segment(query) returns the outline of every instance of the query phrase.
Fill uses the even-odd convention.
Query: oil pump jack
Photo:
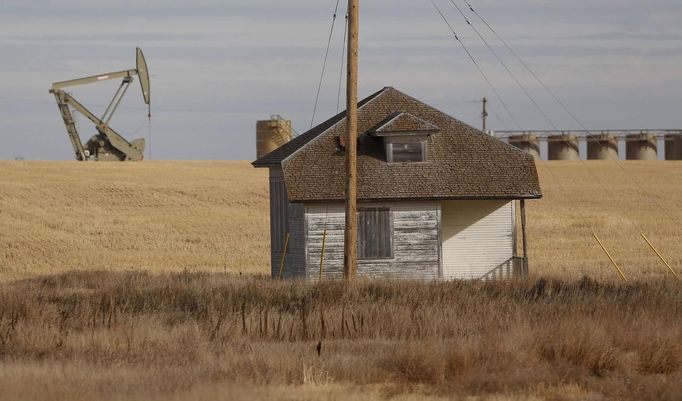
[[[136,48],[136,69],[131,69],[53,83],[50,93],[54,94],[70,140],[74,149],[76,160],[83,161],[91,160],[108,161],[141,161],[144,157],[145,139],[137,139],[129,142],[109,126],[109,122],[134,78],[137,74],[140,81],[144,102],[150,106],[150,81],[146,62],[141,49]],[[112,100],[101,118],[98,117],[81,104],[71,95],[62,89],[78,85],[82,85],[120,78],[123,79]],[[98,133],[90,138],[85,145],[81,141],[72,113],[71,108],[77,111],[94,123]]]

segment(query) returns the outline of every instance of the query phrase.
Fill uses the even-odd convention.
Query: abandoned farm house
[[[471,279],[508,277],[527,274],[527,258],[517,256],[517,237],[526,240],[517,226],[517,199],[525,221],[525,200],[542,198],[534,159],[530,155],[461,122],[389,86],[358,103],[358,216],[357,271],[359,276],[424,279]],[[345,113],[340,113],[252,163],[256,167],[270,168],[271,266],[273,276],[296,277],[311,279],[343,277],[343,263],[345,175]]]

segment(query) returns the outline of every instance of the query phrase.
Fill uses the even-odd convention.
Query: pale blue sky
[[[73,159],[73,154],[54,101],[48,92],[51,82],[134,67],[134,48],[139,45],[145,51],[152,76],[154,159],[252,159],[255,155],[255,121],[276,113],[292,119],[296,130],[303,133],[309,125],[335,0],[294,0],[283,2],[261,0],[170,2],[157,0],[104,2],[77,0],[0,0],[0,159]],[[589,128],[682,128],[682,1],[597,0],[574,2],[555,0],[471,0],[473,5],[545,80]],[[473,125],[480,126],[478,99],[487,96],[495,113],[490,122],[493,129],[514,128],[476,70],[427,0],[361,0],[360,96],[368,95],[384,86],[393,86]],[[551,128],[466,25],[448,0],[437,1],[520,121],[524,129],[546,129]],[[343,10],[338,18],[316,122],[335,114],[343,28]],[[147,137],[146,114],[137,83],[129,92],[111,125],[127,138]],[[500,47],[500,53],[561,129],[579,128]],[[119,84],[111,82],[72,89],[75,96],[99,115]],[[95,128],[81,120],[82,137],[85,141]],[[483,26],[472,15],[472,21],[495,43]]]

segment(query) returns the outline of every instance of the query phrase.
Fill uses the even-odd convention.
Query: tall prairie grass
[[[465,282],[429,283],[382,281],[303,283],[222,274],[190,273],[154,275],[143,273],[77,272],[0,284],[0,399],[125,399],[139,397],[156,400],[190,394],[199,399],[223,390],[240,399],[271,399],[267,389],[278,389],[277,396],[312,391],[319,398],[333,399],[357,393],[373,399],[392,397],[480,397],[475,399],[559,399],[678,400],[682,390],[682,286],[664,280],[618,284],[600,283],[589,279],[566,281],[541,279],[528,282]]]

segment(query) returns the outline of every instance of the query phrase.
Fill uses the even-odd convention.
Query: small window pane
[[[392,236],[390,220],[390,210],[387,208],[358,208],[358,259],[367,259],[392,258]]]
[[[392,161],[396,163],[409,162],[419,162],[423,161],[423,150],[424,142],[416,141],[412,142],[402,142],[404,143],[396,142],[392,143]]]

